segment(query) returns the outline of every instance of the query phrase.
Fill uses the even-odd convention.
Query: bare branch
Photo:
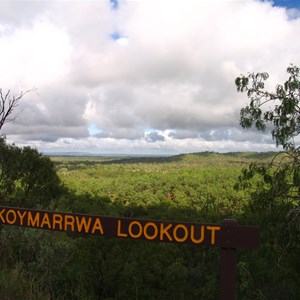
[[[4,96],[2,89],[0,89],[0,132],[4,124],[15,120],[17,116],[12,116],[12,114],[14,110],[19,104],[20,99],[25,95],[28,93],[34,91],[32,90],[28,90],[24,92],[22,90],[21,92],[18,96],[12,95],[10,90],[8,90]]]

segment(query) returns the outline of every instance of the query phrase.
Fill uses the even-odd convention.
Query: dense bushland
[[[238,299],[296,299],[300,292],[299,267],[299,234],[295,226],[290,226],[286,208],[277,204],[267,209],[263,203],[250,201],[251,197],[256,190],[236,190],[237,179],[243,168],[253,162],[265,165],[272,159],[274,153],[231,153],[227,154],[207,153],[194,154],[160,158],[84,158],[54,157],[50,160],[40,155],[38,160],[45,159],[53,172],[57,172],[58,176],[56,194],[49,196],[53,201],[44,200],[47,193],[42,188],[40,202],[38,195],[34,196],[35,205],[31,205],[29,192],[27,205],[65,211],[117,216],[138,217],[206,223],[218,223],[225,218],[236,218],[240,224],[257,224],[261,226],[261,248],[253,251],[239,251],[238,256],[238,284],[237,291]],[[1,262],[0,281],[1,293],[5,299],[218,299],[220,250],[216,249],[182,245],[151,243],[144,241],[96,237],[72,236],[62,233],[3,226],[1,233]],[[21,177],[15,181],[15,188],[21,189]],[[255,186],[259,181],[259,177],[249,179]],[[10,194],[11,199],[22,193]]]

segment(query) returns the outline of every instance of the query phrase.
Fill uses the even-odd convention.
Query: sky
[[[248,101],[247,95],[238,93],[233,82],[237,76],[251,72],[268,72],[270,76],[267,86],[270,90],[287,79],[286,68],[291,64],[300,66],[300,1],[216,0],[186,0],[96,1],[0,1],[0,86],[4,92],[10,89],[12,94],[17,95],[22,91],[32,90],[23,97],[15,112],[19,115],[14,121],[5,125],[2,130],[8,141],[19,146],[31,146],[44,153],[81,152],[96,154],[133,154],[164,155],[208,151],[222,152],[241,151],[270,151],[277,150],[269,134],[242,129],[239,124],[239,111]]]

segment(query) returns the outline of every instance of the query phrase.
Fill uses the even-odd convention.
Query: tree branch
[[[11,97],[11,93],[10,89],[9,89],[4,96],[2,89],[0,88],[0,116],[0,132],[4,124],[15,120],[17,116],[11,117],[13,116],[11,116],[14,110],[19,104],[20,99],[25,95],[28,93],[34,91],[32,90],[28,90],[24,92],[22,90],[21,92],[18,96],[12,95]]]

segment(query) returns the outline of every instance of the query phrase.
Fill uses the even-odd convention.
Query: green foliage
[[[0,137],[0,196],[1,204],[5,205],[27,207],[34,207],[38,206],[44,208],[49,207],[49,204],[56,199],[62,192],[62,188],[60,184],[60,180],[56,173],[53,162],[47,157],[43,156],[36,150],[29,147],[20,148],[14,145],[8,145],[4,139]]]
[[[289,76],[288,80],[282,85],[277,85],[276,90],[273,92],[266,91],[264,82],[268,79],[269,75],[266,73],[249,74],[247,77],[242,75],[235,80],[235,83],[238,91],[247,93],[248,98],[250,98],[250,103],[246,107],[241,109],[241,118],[240,123],[243,128],[249,128],[253,126],[260,130],[265,130],[267,125],[272,125],[272,136],[276,143],[276,145],[282,145],[284,149],[295,148],[294,138],[299,134],[300,123],[299,106],[300,96],[299,92],[300,88],[300,68],[292,65],[286,69]]]
[[[218,292],[219,252],[206,249],[182,245],[152,244],[147,242],[67,235],[63,233],[53,233],[29,229],[13,228],[4,226],[1,235],[3,254],[1,261],[0,286],[6,297],[28,299],[50,298],[57,299],[186,299],[201,298],[216,299]],[[233,216],[235,208],[242,209],[242,193],[235,193],[232,186],[241,167],[249,159],[215,154],[195,154],[173,159],[149,162],[149,158],[137,161],[131,159],[127,162],[113,159],[53,159],[62,182],[66,187],[57,202],[57,210],[120,216],[203,222],[219,222],[222,218]],[[15,278],[7,274],[16,274],[21,282],[20,289],[12,289]],[[236,199],[234,206],[231,199]]]
[[[177,214],[168,217],[176,220],[176,216],[188,220],[190,217],[179,213],[181,208],[186,208],[204,215],[215,215],[211,218],[220,221],[219,216],[225,214],[229,217],[235,214],[238,210],[242,210],[245,203],[242,199],[243,193],[234,191],[233,186],[242,166],[254,160],[244,157],[239,157],[228,155],[212,154],[208,155],[194,154],[183,157],[179,160],[159,163],[148,163],[148,157],[143,164],[140,157],[135,164],[131,158],[127,164],[123,158],[121,163],[115,159],[109,164],[107,160],[95,159],[95,164],[91,166],[91,161],[83,158],[78,163],[78,169],[74,169],[76,160],[69,163],[68,159],[62,159],[59,163],[55,160],[59,174],[64,184],[78,196],[86,199],[86,201],[78,201],[78,203],[88,203],[90,197],[98,198],[100,203],[108,196],[114,206],[110,208],[110,214],[130,216],[134,217],[135,213],[129,210],[134,206],[146,209],[149,215],[150,206],[154,217],[168,218],[167,208],[177,208]],[[83,167],[86,160],[88,167]],[[156,214],[161,210],[161,216]],[[157,207],[157,213],[153,207]],[[73,205],[74,201],[70,200]]]
[[[261,165],[253,164],[243,171],[243,175],[239,179],[240,185],[244,187],[251,187],[255,181],[255,189],[252,193],[252,199],[260,209],[272,209],[283,204],[286,210],[286,215],[290,211],[296,212],[299,206],[300,194],[300,151],[295,142],[295,137],[299,135],[300,121],[299,107],[300,95],[300,69],[293,65],[287,68],[287,72],[289,76],[288,80],[282,85],[277,85],[275,92],[269,92],[264,89],[264,81],[270,76],[266,73],[249,74],[247,77],[243,76],[238,77],[235,82],[239,92],[246,92],[251,101],[246,107],[241,109],[241,126],[245,128],[255,127],[259,130],[264,130],[268,124],[272,129],[271,134],[277,145],[281,145],[284,149],[284,153],[280,155],[276,155],[269,165]],[[256,176],[256,181],[252,180]]]
[[[236,179],[244,166],[257,162],[267,167],[274,153],[199,153],[162,159],[122,158],[52,158],[60,180],[65,187],[56,201],[56,210],[105,215],[209,223],[218,223],[225,218],[237,218],[240,224],[257,224],[261,226],[263,243],[259,250],[249,251],[241,251],[239,254],[237,299],[295,299],[300,287],[297,270],[300,267],[298,257],[300,243],[289,231],[282,219],[285,213],[283,209],[266,212],[264,208],[257,209],[249,199],[247,190],[233,190]],[[1,252],[0,289],[5,299],[185,299],[218,299],[219,293],[220,249],[197,247],[190,245],[181,245],[154,243],[138,240],[118,239],[49,232],[45,231],[10,227],[3,225],[0,248]],[[248,182],[253,189],[251,193],[255,192],[255,185],[261,182],[258,174]],[[281,154],[277,159],[283,159]],[[19,286],[14,286],[19,280]],[[286,247],[290,241],[290,248]]]
[[[266,164],[253,163],[243,170],[236,187],[245,189],[249,193],[250,201],[244,212],[244,219],[250,223],[260,225],[262,244],[253,261],[261,271],[256,273],[256,280],[260,299],[296,299],[300,292],[298,287],[300,286],[299,273],[299,264],[295,256],[299,252],[300,238],[299,230],[300,218],[299,202],[300,198],[300,170],[299,166],[300,150],[296,143],[300,125],[299,103],[300,99],[300,68],[291,65],[287,70],[289,77],[285,83],[277,86],[275,92],[269,92],[265,90],[264,82],[269,77],[267,73],[260,73],[241,76],[236,79],[237,91],[246,92],[251,102],[241,110],[241,127],[246,128],[254,127],[258,130],[264,130],[271,126],[271,134],[277,146],[282,146],[284,151],[274,156],[270,163]],[[271,288],[268,286],[268,282],[277,282],[278,284]],[[258,296],[252,294],[246,298],[253,299]]]

